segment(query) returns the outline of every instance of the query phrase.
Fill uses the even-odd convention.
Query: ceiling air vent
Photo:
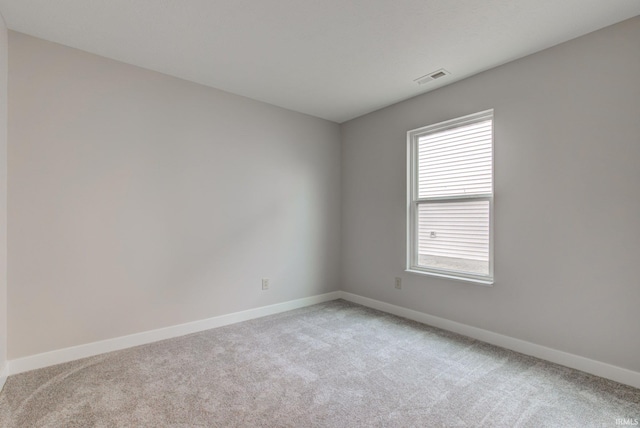
[[[424,76],[418,78],[413,81],[417,83],[417,84],[421,85],[429,82],[446,76],[451,74],[449,72],[443,69],[438,69],[440,70],[435,71]]]

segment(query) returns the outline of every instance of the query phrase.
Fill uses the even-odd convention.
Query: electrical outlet
[[[262,290],[268,290],[269,288],[269,279],[267,278],[263,278],[262,281]]]
[[[402,281],[400,277],[396,277],[395,280],[395,288],[397,289],[401,289],[402,287]]]

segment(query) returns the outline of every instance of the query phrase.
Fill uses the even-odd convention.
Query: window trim
[[[406,272],[475,283],[490,286],[494,284],[494,211],[495,177],[495,150],[494,109],[484,111],[418,128],[407,132],[407,201]],[[492,119],[491,136],[491,193],[478,194],[469,196],[460,195],[425,198],[419,198],[417,181],[418,177],[418,158],[417,154],[419,138],[422,136],[482,121]],[[489,275],[481,275],[447,269],[429,268],[418,265],[417,213],[419,205],[427,203],[437,203],[458,202],[467,200],[485,200],[489,202]]]

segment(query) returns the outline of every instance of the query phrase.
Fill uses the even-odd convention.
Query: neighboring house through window
[[[413,130],[408,132],[408,204],[407,271],[422,273],[489,284],[493,284],[493,250],[492,227],[493,201],[493,109]]]

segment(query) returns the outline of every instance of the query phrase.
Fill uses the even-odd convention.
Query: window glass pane
[[[457,271],[483,275],[489,275],[489,213],[490,205],[488,201],[479,201],[475,200],[462,202],[444,202],[422,203],[418,205],[418,258],[418,266],[423,267]]]
[[[417,150],[418,194],[419,198],[482,194],[491,193],[492,189],[492,119],[432,133],[419,137],[417,144]]]

